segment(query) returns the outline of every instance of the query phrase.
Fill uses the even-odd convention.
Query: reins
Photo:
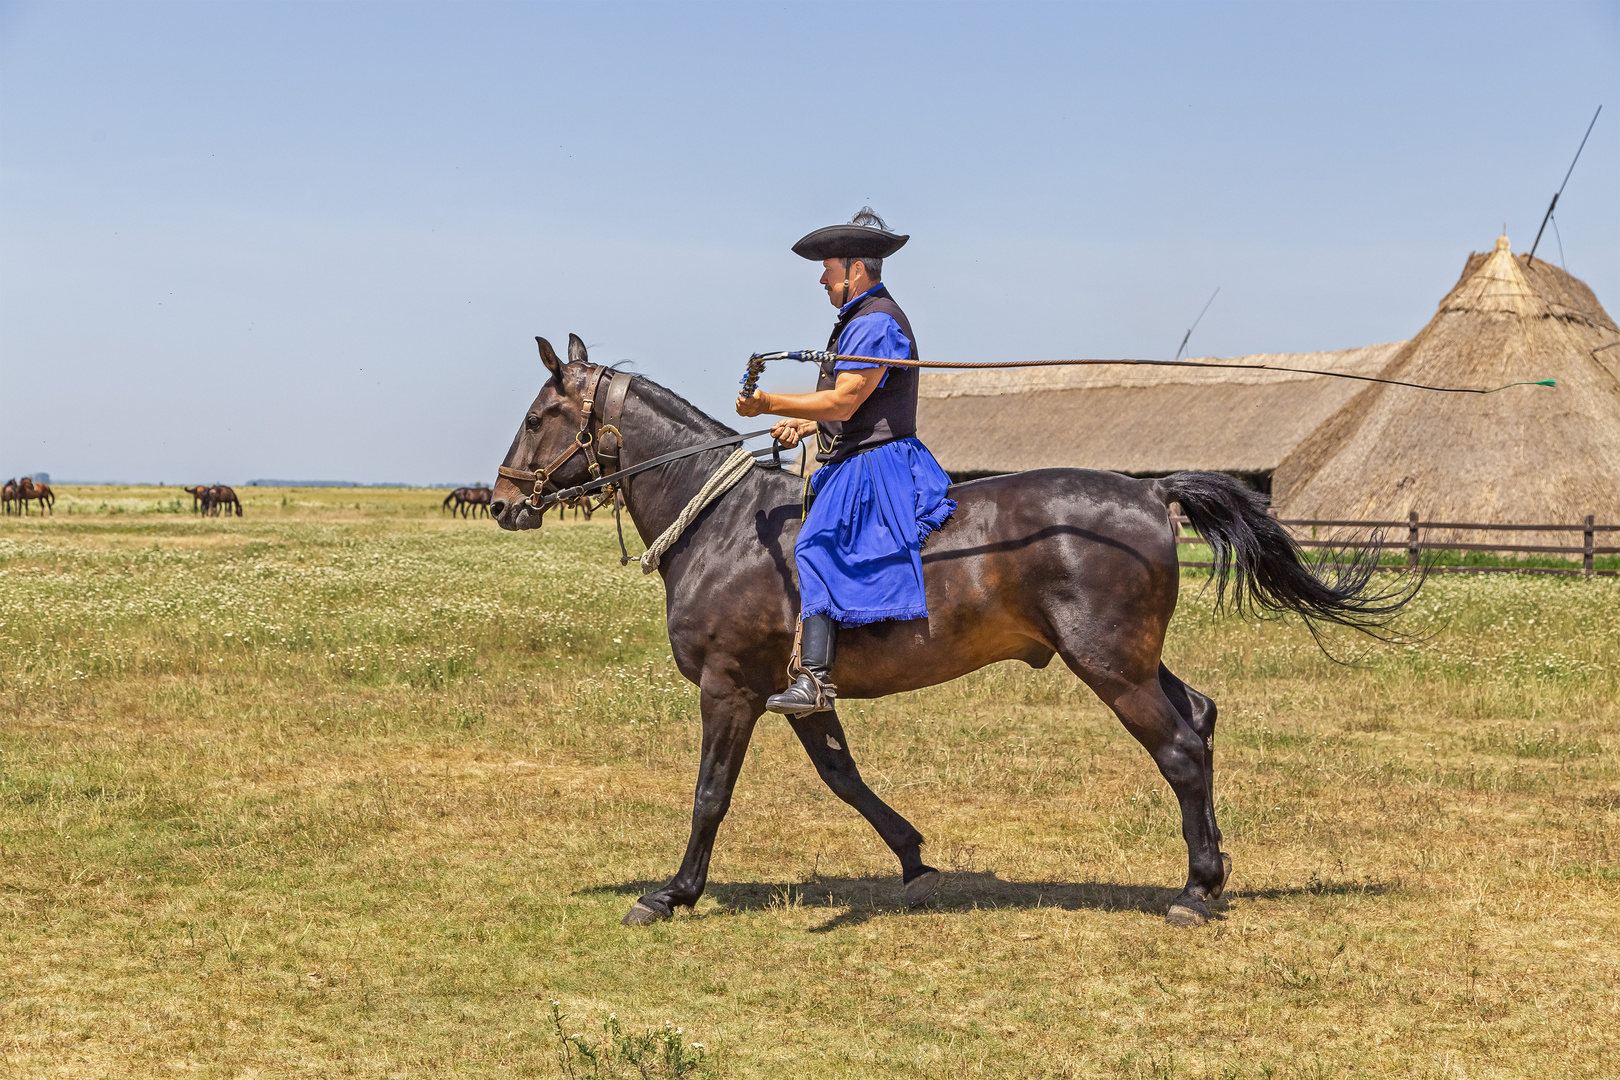
[[[588,482],[548,493],[539,502],[535,502],[533,493],[525,502],[534,509],[545,510],[560,503],[606,491],[610,487],[616,487],[624,480],[662,465],[714,449],[739,444],[750,439],[769,434],[772,429],[768,428],[750,432],[730,435],[667,453],[625,469],[593,479]],[[750,452],[758,462],[769,452],[776,464],[780,464],[780,444],[773,444],[769,451],[763,450]],[[515,479],[531,480],[535,476],[501,466],[500,475]]]
[[[533,484],[530,494],[520,502],[542,514],[554,506],[601,495],[593,510],[612,502],[623,566],[631,561],[624,539],[618,493],[625,480],[663,465],[771,433],[771,428],[729,435],[659,455],[637,465],[603,474],[601,462],[607,457],[617,466],[625,440],[618,424],[633,376],[594,364],[586,369],[582,384],[581,425],[571,445],[543,469],[528,470],[499,465],[499,476]],[[774,440],[769,450],[749,451],[738,449],[693,499],[670,528],[652,544],[639,560],[645,574],[656,568],[663,551],[669,547],[701,509],[740,480],[754,464],[763,462],[767,453],[776,468],[781,468],[781,445]],[[546,492],[556,471],[576,454],[585,451],[592,458],[587,468],[591,479],[581,484]],[[601,421],[595,421],[596,402],[604,374],[610,375]]]
[[[1266,370],[1317,375],[1450,393],[1489,394],[1514,386],[1529,385],[1556,386],[1555,379],[1515,382],[1492,388],[1441,387],[1341,372],[1274,365],[1174,360],[1170,361],[1137,359],[1062,359],[998,362],[949,362],[891,359],[839,354],[818,350],[795,350],[753,354],[748,361],[746,373],[741,383],[745,397],[756,390],[766,362],[783,359],[821,364],[827,361],[856,361],[900,368],[988,370],[1067,366],[1168,366],[1227,369]]]

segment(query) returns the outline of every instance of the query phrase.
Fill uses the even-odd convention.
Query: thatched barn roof
[[[1361,384],[1349,380],[1284,372],[1140,366],[1092,366],[953,372],[924,371],[920,379],[918,432],[943,466],[952,475],[1008,472],[1055,466],[1095,468],[1148,476],[1195,468],[1265,477],[1318,425],[1354,395]],[[1393,343],[1335,352],[1261,354],[1228,360],[1375,375],[1405,344]]]
[[[1504,235],[1491,252],[1471,255],[1458,282],[1426,327],[1392,356],[1382,376],[1434,385],[1493,386],[1520,380],[1556,378],[1557,387],[1519,386],[1488,395],[1443,394],[1378,384],[1360,389],[1286,457],[1273,476],[1273,503],[1283,517],[1373,519],[1401,519],[1415,509],[1423,519],[1499,523],[1574,523],[1587,512],[1608,523],[1620,522],[1620,347],[1620,332],[1586,285],[1553,265],[1513,255]],[[1578,537],[1550,535],[1513,541],[1578,543]]]

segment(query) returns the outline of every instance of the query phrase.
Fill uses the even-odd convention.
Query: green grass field
[[[1000,665],[954,684],[841,710],[867,780],[931,839],[924,856],[950,872],[937,905],[905,912],[895,860],[859,818],[821,786],[784,721],[762,720],[697,912],[639,931],[617,925],[632,899],[673,873],[686,840],[699,731],[695,693],[669,661],[658,578],[619,568],[610,522],[556,524],[522,536],[440,514],[438,491],[244,488],[245,518],[196,520],[173,490],[62,488],[56,516],[0,523],[0,1074],[20,1077],[1130,1077],[1582,1077],[1620,1074],[1620,580],[1453,576],[1431,580],[1406,623],[1422,643],[1392,648],[1333,637],[1349,668],[1328,662],[1297,623],[1217,618],[1189,572],[1166,662],[1219,702],[1217,803],[1235,869],[1221,918],[1194,932],[1168,929],[1161,914],[1186,872],[1177,813],[1148,757],[1068,673]]]

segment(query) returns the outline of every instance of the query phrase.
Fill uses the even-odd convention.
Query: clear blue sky
[[[1425,323],[1473,250],[1488,250],[1503,224],[1525,250],[1596,106],[1606,105],[1557,215],[1566,265],[1620,314],[1620,4],[1127,5],[717,4],[5,4],[0,7],[0,474],[182,482],[278,477],[430,482],[490,478],[541,378],[532,336],[582,335],[597,360],[621,360],[725,416],[748,352],[824,344],[831,316],[813,266],[787,251],[800,234],[871,204],[913,238],[885,273],[930,359],[1007,359],[1084,355],[1168,357],[1214,287],[1222,290],[1191,342],[1195,355],[1329,349],[1407,338]],[[1539,254],[1559,258],[1551,228]]]

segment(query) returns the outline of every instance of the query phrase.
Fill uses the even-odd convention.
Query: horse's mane
[[[711,437],[737,433],[735,429],[728,426],[698,408],[676,392],[644,375],[634,375],[640,395],[657,411],[678,421],[683,421]]]
[[[634,389],[643,402],[656,413],[676,424],[685,426],[693,432],[694,442],[739,433],[735,430],[701,410],[676,392],[644,375],[635,375]],[[791,490],[797,490],[798,478],[784,470],[779,471],[766,465],[753,471],[753,475],[768,484],[782,482]],[[734,449],[729,447],[711,451],[705,456],[716,457],[731,453]]]

